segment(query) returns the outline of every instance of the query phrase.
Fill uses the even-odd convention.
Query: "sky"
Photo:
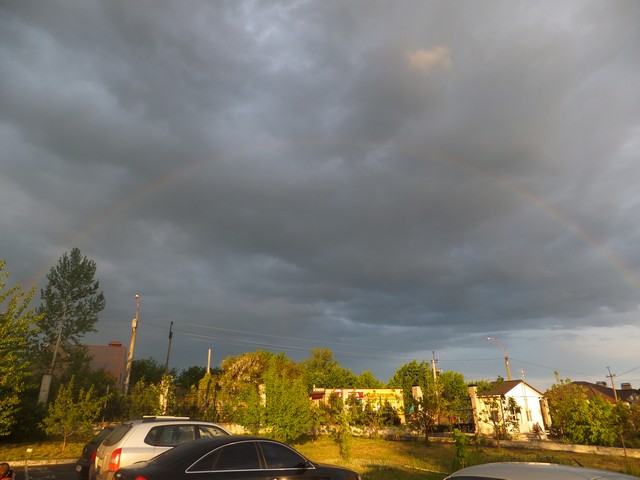
[[[209,348],[212,367],[228,356],[265,348],[299,361],[309,357],[312,348],[329,348],[340,365],[358,374],[368,369],[384,383],[406,362],[438,360],[438,369],[458,371],[469,381],[506,376],[504,354],[509,357],[512,375],[543,391],[559,378],[640,385],[640,60],[640,3],[635,0],[595,1],[403,1],[82,0],[6,0],[0,3],[0,251],[12,283],[38,288],[33,305],[38,306],[48,271],[74,246],[95,262],[106,306],[84,343],[102,345],[114,340],[129,346],[137,292],[141,296],[135,358],[153,358],[164,364],[169,352],[169,329],[172,321],[171,367],[207,366]]]

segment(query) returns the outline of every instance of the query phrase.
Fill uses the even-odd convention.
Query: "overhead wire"
[[[332,345],[350,347],[382,349],[381,346],[347,343],[325,340],[320,342],[316,339],[253,332],[225,328],[195,323],[185,323],[186,326],[249,336],[312,343],[316,344],[308,347],[286,344],[277,344],[256,340],[240,339],[227,336],[220,336],[198,333],[174,325],[174,332],[183,334],[188,337],[198,341],[202,341],[238,345],[244,345],[261,348],[287,351],[304,352],[309,352],[311,348],[320,348],[325,345]],[[415,357],[392,355],[385,355],[378,352],[360,352],[337,350],[332,350],[332,354],[341,357],[366,358],[380,360],[407,361],[415,360]],[[554,372],[562,370],[562,372],[587,377],[601,377],[597,374],[574,371],[527,361],[513,357],[509,357],[519,363]],[[500,360],[503,357],[474,358],[470,359],[445,358],[438,359],[442,362],[453,363],[466,363],[489,362]],[[166,330],[166,326],[147,321],[143,325]],[[640,365],[616,376],[620,377],[639,369]],[[100,323],[129,323],[127,322],[113,321]]]

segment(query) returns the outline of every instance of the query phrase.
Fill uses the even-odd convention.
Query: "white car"
[[[95,460],[95,478],[90,480],[111,480],[116,470],[139,461],[148,460],[178,445],[200,438],[205,438],[226,435],[231,435],[228,431],[214,423],[196,420],[186,417],[170,417],[154,416],[125,422],[114,429],[102,442],[98,448]]]
[[[587,480],[638,480],[638,477],[615,472],[588,468],[546,463],[505,462],[503,463],[490,463],[477,465],[465,468],[454,473],[444,479],[471,480]]]

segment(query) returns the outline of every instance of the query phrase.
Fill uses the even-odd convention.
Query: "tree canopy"
[[[326,348],[313,348],[309,359],[303,360],[300,364],[305,371],[307,382],[307,386],[310,391],[313,387],[326,388],[354,388],[356,385],[356,377],[351,371],[344,368],[334,359],[332,351]]]
[[[573,383],[568,379],[560,379],[556,373],[556,382],[546,393],[551,416],[553,420],[553,432],[563,439],[573,443],[611,446],[616,441],[619,420],[613,405],[603,400],[598,395],[588,399],[586,387]]]
[[[4,270],[5,262],[0,260],[0,353],[0,417],[0,436],[9,435],[16,422],[17,414],[24,405],[20,402],[22,395],[26,388],[30,373],[30,363],[29,346],[36,333],[35,325],[39,317],[31,310],[27,308],[35,289],[25,292],[19,284],[8,288],[5,282],[10,273]]]
[[[64,452],[69,436],[79,433],[86,433],[91,431],[92,422],[96,420],[105,401],[105,397],[100,397],[95,394],[93,386],[87,390],[81,389],[75,393],[74,384],[73,376],[69,383],[61,385],[54,401],[49,406],[47,415],[43,422],[43,427],[47,433],[62,436],[62,452]]]
[[[38,322],[40,330],[40,335],[43,363],[51,362],[50,370],[54,369],[53,360],[61,348],[69,355],[77,354],[77,348],[72,347],[79,345],[81,339],[86,333],[94,331],[99,312],[103,310],[106,304],[104,295],[99,289],[99,281],[95,279],[96,263],[83,255],[78,248],[73,248],[70,254],[65,252],[56,266],[52,267],[47,277],[48,283],[45,289],[41,290],[42,305],[36,310],[41,316]]]

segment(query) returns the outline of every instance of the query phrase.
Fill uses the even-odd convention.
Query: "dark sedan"
[[[341,467],[314,463],[287,445],[267,438],[239,436],[222,436],[218,437],[198,439],[178,446],[148,461],[140,462],[118,470],[114,480],[271,480],[275,478],[327,480],[360,480],[360,476],[355,472]]]
[[[115,427],[111,426],[104,428],[84,446],[81,456],[76,463],[76,475],[79,480],[91,480],[91,475],[90,474],[93,470],[93,465],[95,458],[97,449],[106,436],[113,431]]]

